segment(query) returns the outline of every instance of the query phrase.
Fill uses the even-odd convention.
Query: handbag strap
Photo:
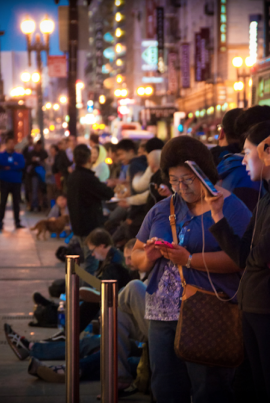
[[[174,195],[173,195],[170,200],[170,214],[169,219],[172,233],[173,241],[176,244],[178,244],[178,241],[176,227],[176,218],[174,204]],[[185,289],[186,284],[185,277],[184,279],[183,269],[181,265],[178,265],[178,268],[182,284]]]

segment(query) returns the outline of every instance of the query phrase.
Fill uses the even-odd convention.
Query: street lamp
[[[67,104],[67,97],[65,96],[60,96],[59,100],[61,104]]]
[[[245,65],[248,69],[246,72],[245,66],[240,72],[240,68],[241,68],[243,64],[243,60],[242,57],[238,56],[232,59],[232,63],[235,68],[236,68],[237,76],[237,81],[235,82],[233,87],[236,92],[237,90],[237,104],[239,108],[240,95],[240,91],[244,90],[243,93],[243,99],[244,107],[245,109],[248,105],[248,101],[246,98],[246,79],[250,77],[250,73],[249,68],[253,66],[255,62],[253,58],[249,56],[245,58]],[[243,79],[243,81],[240,80]]]
[[[41,140],[44,145],[43,116],[43,112],[42,108],[43,104],[42,97],[42,88],[41,75],[42,69],[41,52],[44,51],[49,55],[49,35],[53,32],[54,28],[54,22],[48,18],[47,14],[44,19],[40,24],[40,30],[43,35],[44,43],[42,43],[40,34],[37,33],[33,42],[32,41],[32,34],[35,32],[36,24],[28,15],[26,18],[21,24],[21,30],[26,36],[27,41],[28,61],[29,66],[31,66],[31,52],[34,51],[36,52],[36,60],[38,71],[37,73],[32,74],[32,81],[37,84],[37,92],[38,114],[38,120],[40,132]]]
[[[56,111],[58,111],[60,107],[59,104],[56,103],[53,105],[53,109]]]

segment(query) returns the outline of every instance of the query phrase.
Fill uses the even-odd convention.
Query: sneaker
[[[41,295],[39,292],[35,292],[32,297],[33,298],[33,302],[37,305],[47,306],[51,304],[52,304],[52,302]]]
[[[9,345],[17,357],[21,360],[25,360],[30,354],[29,350],[26,346],[26,344],[28,345],[29,344],[27,340],[23,337],[19,335],[14,332],[9,324],[4,324],[4,330],[7,341]]]
[[[30,375],[38,377],[37,371],[39,367],[45,365],[42,362],[37,359],[33,357],[31,357],[29,363],[28,368],[28,372]]]
[[[60,331],[56,333],[56,334],[49,338],[42,341],[44,343],[49,342],[53,342],[66,341],[66,338],[64,330],[60,330]]]
[[[41,379],[51,383],[65,383],[65,366],[61,365],[57,366],[52,366],[48,367],[43,365],[37,368],[37,376]]]

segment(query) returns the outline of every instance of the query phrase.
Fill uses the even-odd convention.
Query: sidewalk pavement
[[[38,220],[45,218],[43,213],[36,214],[25,212],[21,213],[22,224],[27,228],[14,230],[13,216],[9,205],[4,220],[4,229],[0,236],[0,280],[1,284],[0,303],[0,397],[1,403],[65,403],[65,384],[49,384],[27,374],[28,361],[19,361],[6,342],[3,327],[5,322],[9,323],[17,332],[31,341],[38,341],[49,337],[58,330],[52,329],[29,327],[28,323],[33,319],[33,306],[32,295],[36,290],[49,299],[48,287],[54,279],[64,278],[65,272],[65,265],[56,259],[55,252],[58,247],[64,244],[64,240],[59,240],[50,238],[46,241],[37,241],[34,234],[29,230]],[[97,403],[96,397],[100,392],[100,382],[81,382],[80,387],[80,403]],[[149,403],[151,398],[138,393],[128,398],[119,400],[123,403],[127,402],[134,403],[138,402]],[[45,361],[46,365],[61,364],[64,362],[51,362]]]

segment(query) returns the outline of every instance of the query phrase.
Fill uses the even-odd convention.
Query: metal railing
[[[101,399],[102,403],[117,403],[118,397],[117,376],[118,374],[117,359],[117,297],[118,289],[116,280],[104,280],[100,282],[97,278],[89,274],[79,267],[79,256],[66,256],[66,403],[78,403],[80,399],[79,386],[79,277],[95,288],[101,291]]]

